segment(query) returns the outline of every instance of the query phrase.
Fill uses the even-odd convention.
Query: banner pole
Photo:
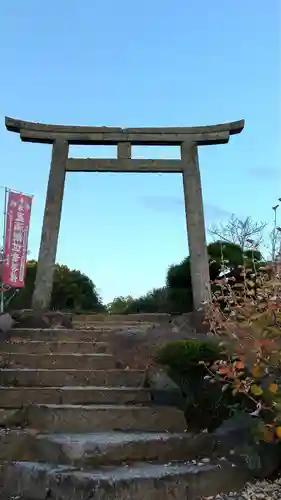
[[[3,314],[4,310],[4,270],[5,254],[6,234],[6,226],[7,206],[7,200],[8,188],[6,187],[5,186],[4,203],[3,225],[3,242],[2,261],[1,263],[2,267],[1,288],[0,309],[1,314]]]

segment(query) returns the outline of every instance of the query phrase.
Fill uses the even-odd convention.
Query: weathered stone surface
[[[89,404],[132,404],[149,403],[151,398],[149,389],[122,387],[85,387],[81,386],[79,387],[0,387],[0,403],[3,408],[17,408],[31,404],[80,404],[84,405]]]
[[[152,401],[157,405],[164,406],[174,406],[180,408],[184,411],[185,407],[185,400],[180,389],[177,385],[167,374],[164,370],[159,368],[152,370],[152,369],[148,371],[147,380],[147,384],[151,392]]]
[[[0,314],[0,341],[2,338],[6,338],[1,334],[4,334],[10,330],[14,326],[15,322],[12,317],[9,313],[3,313],[5,314]]]
[[[57,500],[154,500],[187,499],[198,500],[201,496],[237,488],[245,482],[245,468],[233,467],[226,462],[214,463],[214,436],[203,433],[197,437],[185,433],[186,424],[183,412],[178,409],[165,406],[155,406],[155,402],[180,405],[172,398],[179,395],[174,385],[155,364],[153,358],[156,349],[164,341],[196,336],[188,317],[167,315],[155,322],[150,319],[123,318],[107,320],[108,316],[94,320],[89,329],[85,326],[79,330],[56,328],[31,330],[21,329],[14,330],[9,341],[2,343],[2,347],[9,355],[2,354],[2,362],[12,361],[22,365],[21,369],[0,369],[0,423],[2,427],[0,434],[0,462],[23,461],[10,467],[0,465],[0,499],[7,500],[20,495],[21,500],[45,500],[53,498]],[[65,369],[72,359],[91,359],[98,348],[111,353],[112,346],[116,365],[124,369],[90,370]],[[53,369],[63,357],[67,361],[64,369]],[[149,370],[130,370],[128,366],[149,366]],[[179,463],[200,458],[199,465]],[[35,369],[42,362],[48,365],[50,369]],[[150,390],[143,387],[150,383],[155,401],[151,400]],[[52,467],[37,461],[65,464]],[[70,356],[74,352],[84,356]],[[126,463],[121,467],[115,467],[122,462]],[[113,359],[103,356],[98,359]],[[56,363],[49,365],[51,359]]]
[[[1,356],[1,363],[0,365],[9,368],[23,368],[28,366],[31,369],[62,369],[69,370],[67,369],[88,370],[99,370],[114,369],[116,366],[115,358],[109,354],[81,354],[77,353],[67,354],[23,354],[15,353],[11,354],[3,353]]]
[[[75,468],[59,466],[55,467],[44,464],[23,462],[12,465],[7,471],[4,491],[6,495],[13,494],[21,494],[36,500],[47,500],[47,498],[75,500],[128,500],[132,498],[136,500],[169,500],[173,498],[181,500],[197,500],[204,496],[208,496],[233,489],[243,485],[246,478],[228,463],[197,465],[188,464],[180,465],[165,465],[140,464],[130,467],[119,467],[89,471],[79,471]]]
[[[16,310],[11,312],[11,316],[16,322],[13,328],[25,329],[29,328],[33,329],[64,328],[72,328],[72,313],[62,313],[58,311],[48,311],[44,312],[44,313],[32,310]]]
[[[25,416],[25,410],[21,411],[21,409],[17,408],[14,409],[0,408],[0,427],[6,428],[15,427],[23,425],[25,425],[26,421]]]
[[[91,330],[93,329],[78,330],[63,328],[52,328],[48,329],[44,328],[35,328],[31,329],[25,328],[20,328],[11,330],[10,335],[10,340],[23,340],[46,341],[61,341],[68,342],[66,341],[85,342],[102,342],[111,340],[112,335],[114,332],[109,329],[99,329]]]
[[[202,312],[195,311],[190,313],[180,314],[158,313],[151,313],[121,314],[103,314],[105,313],[74,315],[73,320],[73,326],[74,328],[78,327],[83,329],[83,325],[89,328],[96,328],[104,326],[115,329],[124,328],[138,327],[145,330],[150,327],[161,326],[166,328],[167,325],[172,325],[174,331],[180,330],[186,331],[186,334],[190,335],[191,331],[203,332],[207,331],[205,325],[203,325],[204,315]]]
[[[199,324],[199,317],[195,315],[181,315],[179,316],[172,316],[165,319],[158,323],[148,325],[146,328],[125,328],[114,330],[108,337],[108,342],[110,338],[111,351],[114,356],[123,363],[124,367],[139,368],[145,369],[155,365],[154,357],[159,347],[168,342],[176,340],[197,338],[195,339],[206,340],[207,336],[204,332],[198,334],[193,326],[196,317]]]
[[[78,354],[105,353],[109,352],[109,344],[105,342],[85,342],[43,341],[30,341],[26,340],[22,341],[19,338],[18,340],[8,342],[8,341],[1,345],[2,351],[7,353],[32,354],[70,354],[74,353]]]
[[[29,430],[15,429],[14,430],[1,428],[0,431],[0,463],[9,462],[16,460],[23,460],[25,451],[28,449],[29,438],[32,436]],[[34,438],[34,431],[33,436]]]
[[[280,469],[281,465],[281,447],[280,443],[267,443],[263,442],[257,443],[255,439],[256,429],[256,425],[260,422],[257,418],[245,413],[241,413],[232,417],[221,425],[213,434],[215,441],[215,447],[218,453],[227,455],[231,455],[232,460],[241,467],[248,469],[252,476],[259,478],[266,478],[270,477]]]
[[[145,372],[142,370],[92,370],[61,370],[17,369],[4,369],[0,371],[0,385],[5,386],[43,386],[47,387],[68,386],[88,386],[139,387],[144,386],[145,378]]]
[[[34,436],[29,441],[28,448],[24,453],[25,460],[34,461],[75,465],[80,466],[95,466],[146,461],[161,463],[185,461],[193,459],[209,457],[213,450],[213,441],[211,436],[207,434],[198,435],[169,433],[134,433],[109,432],[105,433],[77,434],[51,434]]]
[[[54,140],[52,151],[51,167],[50,169],[42,230],[37,269],[34,290],[32,300],[32,309],[40,311],[48,310],[50,306],[57,247],[59,232],[64,190],[66,170],[66,164],[68,156],[69,142],[62,137]]]
[[[164,173],[182,173],[182,162],[179,160],[161,160],[139,159],[112,159],[72,158],[68,158],[66,169],[69,172],[113,172],[111,173],[119,172],[132,173],[136,172],[141,173],[155,173],[159,172]]]
[[[32,122],[11,118],[13,117],[5,117],[5,127],[10,131],[19,133],[23,130],[39,131],[56,133],[69,133],[78,132],[87,134],[96,132],[119,133],[123,132],[127,133],[138,134],[142,133],[151,134],[157,133],[164,134],[175,134],[184,133],[188,134],[205,133],[227,131],[232,135],[240,133],[244,127],[244,120],[206,126],[172,127],[155,127],[127,128],[117,127],[95,126],[74,126],[66,125],[48,124],[37,122]]]
[[[184,432],[186,428],[186,424],[183,412],[175,408],[150,406],[94,405],[83,406],[81,405],[49,405],[41,406],[33,405],[27,409],[27,419],[29,428],[34,428],[49,432],[81,432],[86,433],[90,432],[117,431],[142,431],[147,432],[151,431],[162,432]]]
[[[195,310],[202,308],[202,304],[210,301],[210,285],[209,262],[206,240],[203,204],[200,173],[199,167],[198,150],[196,143],[188,143],[186,142],[181,144],[181,155],[184,166],[183,171],[183,181],[186,216],[190,261],[190,266],[193,296],[193,305]]]

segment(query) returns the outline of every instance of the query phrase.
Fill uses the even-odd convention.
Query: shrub
[[[190,375],[195,378],[206,375],[206,368],[200,363],[202,362],[209,364],[213,363],[222,355],[222,351],[216,342],[209,341],[187,340],[179,340],[170,342],[161,347],[157,355],[157,362],[162,365],[168,367],[169,371],[182,375]]]
[[[224,352],[217,342],[211,341],[185,340],[169,342],[160,348],[156,359],[158,363],[166,367],[168,373],[173,380],[177,383],[181,390],[186,402],[185,415],[189,429],[197,431],[204,429],[212,430],[219,426],[223,420],[230,416],[236,404],[239,404],[229,391],[221,392],[221,385],[214,380],[208,377],[207,367],[212,366],[217,358],[224,359]]]
[[[261,418],[264,425],[258,427],[259,437],[268,442],[278,441],[281,437],[281,299],[281,253],[276,256],[276,242],[281,231],[276,224],[276,212],[278,205],[273,207],[275,223],[273,232],[274,250],[272,260],[269,265],[261,266],[254,257],[255,246],[253,241],[253,257],[250,267],[248,255],[241,267],[243,283],[236,283],[234,278],[230,281],[225,278],[216,283],[219,287],[213,295],[211,303],[207,306],[207,320],[212,331],[223,346],[227,355],[226,359],[219,358],[211,367],[206,365],[209,375],[216,383],[220,383],[223,390],[232,392],[233,396],[242,395],[249,400],[254,407],[253,414]]]

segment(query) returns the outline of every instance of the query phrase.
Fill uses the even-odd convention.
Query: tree
[[[137,299],[135,299],[128,305],[127,309],[127,313],[162,313],[169,312],[168,296],[167,289],[164,287],[160,288],[156,288],[144,295]]]
[[[226,224],[215,225],[210,228],[209,233],[216,239],[229,243],[233,243],[239,245],[243,250],[250,247],[251,248],[254,242],[257,246],[261,243],[263,235],[263,231],[268,224],[265,222],[257,222],[253,221],[251,217],[247,216],[244,220],[239,218],[233,214],[229,220]]]
[[[107,309],[110,314],[126,314],[127,312],[128,307],[134,300],[131,296],[123,297],[124,296],[120,296],[115,298],[114,298],[112,302],[108,304]]]
[[[212,282],[219,277],[221,271],[225,272],[229,276],[235,276],[236,279],[240,279],[241,271],[240,267],[246,261],[254,259],[259,262],[262,258],[260,251],[256,251],[249,250],[243,251],[242,247],[237,244],[224,241],[216,241],[208,245],[210,277]],[[168,270],[166,282],[169,304],[171,308],[171,312],[187,312],[193,309],[192,289],[190,265],[190,257],[186,257],[180,264],[171,266]]]
[[[82,310],[99,312],[105,309],[93,283],[89,277],[77,270],[70,270],[67,266],[55,264],[53,288],[51,299],[51,309],[58,310]],[[37,266],[37,262],[33,260],[27,262],[27,266],[25,282],[25,287],[19,290],[18,294],[11,300],[9,307],[12,309],[27,309],[31,308],[31,303],[35,282]],[[5,293],[7,300],[12,291]]]
[[[154,289],[146,294],[136,299],[130,296],[124,297],[117,297],[108,305],[108,309],[111,314],[125,314],[148,313],[156,313],[167,312],[169,311],[168,300],[168,296],[166,287]]]

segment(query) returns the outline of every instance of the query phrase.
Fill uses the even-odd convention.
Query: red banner
[[[24,287],[26,265],[28,245],[28,240],[30,220],[31,211],[32,197],[19,193],[9,191],[6,215],[6,226],[4,252],[3,279],[3,284],[16,288]]]

